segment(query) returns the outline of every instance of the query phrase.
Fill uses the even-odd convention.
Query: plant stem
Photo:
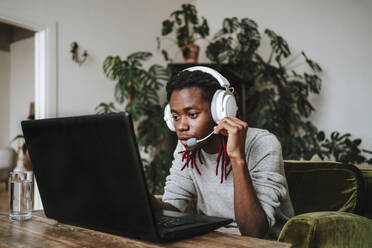
[[[299,63],[293,66],[287,68],[287,70],[292,70],[297,67],[301,66],[305,64],[305,62],[300,62],[302,63]]]
[[[128,105],[132,104],[134,100],[134,92],[135,90],[133,86],[131,86],[129,90],[129,94]]]
[[[274,50],[273,48],[270,54],[269,58],[267,62],[268,65],[272,64],[271,63],[272,58],[274,54]]]
[[[283,67],[287,67],[288,66],[297,59],[300,55],[301,54],[297,54],[297,55],[291,58],[287,63],[283,65]]]
[[[189,22],[187,17],[187,13],[185,9],[184,18],[186,29],[187,33],[186,37],[187,35],[187,40],[186,44],[190,44],[191,42],[190,43],[191,38],[190,40],[189,29]]]

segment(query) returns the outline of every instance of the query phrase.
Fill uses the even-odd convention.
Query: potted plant
[[[333,132],[329,139],[325,137],[325,133],[321,131],[308,119],[315,109],[309,100],[310,94],[319,94],[321,89],[321,81],[320,74],[322,70],[320,66],[303,52],[293,55],[289,46],[285,39],[270,29],[264,29],[264,35],[269,39],[271,50],[269,55],[266,59],[257,52],[263,36],[258,30],[258,24],[247,17],[240,20],[236,17],[224,19],[221,30],[216,34],[206,50],[207,57],[218,66],[224,64],[234,64],[234,71],[230,72],[245,82],[241,93],[243,105],[241,116],[251,126],[266,129],[275,134],[280,141],[283,148],[283,159],[310,159],[316,154],[321,158],[328,157],[344,163],[361,163],[366,162],[372,164],[372,158],[367,158],[372,152],[368,150],[360,148],[361,140],[357,139],[353,140],[350,134],[341,135],[337,132]],[[298,66],[302,66],[303,72],[298,72]]]
[[[162,22],[162,36],[166,36],[175,31],[176,33],[176,41],[178,46],[181,50],[186,63],[197,63],[198,59],[199,50],[199,46],[195,44],[196,39],[204,38],[209,35],[209,27],[207,21],[204,17],[198,18],[196,9],[194,5],[190,4],[184,4],[181,6],[181,10],[177,10],[170,14],[170,18]],[[168,55],[166,50],[162,50],[165,60],[168,61]]]
[[[169,170],[171,164],[172,152],[167,146],[167,140],[171,134],[163,120],[163,108],[159,101],[158,92],[169,79],[168,72],[162,66],[154,64],[148,68],[144,68],[143,62],[148,61],[153,55],[149,52],[135,52],[123,59],[118,56],[109,56],[105,59],[103,67],[104,72],[107,77],[115,82],[115,88],[114,97],[116,104],[113,102],[107,103],[103,102],[98,105],[95,110],[99,114],[122,111],[124,110],[130,113],[135,122],[137,139],[139,145],[144,152],[148,153],[151,160],[143,159],[145,174],[150,192],[154,194],[162,194],[166,176]]]

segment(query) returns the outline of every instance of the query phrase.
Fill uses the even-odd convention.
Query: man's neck
[[[209,138],[209,139],[205,141],[205,143],[202,147],[202,148],[206,153],[213,154],[218,153],[219,148],[221,141],[219,135],[213,135],[213,136]]]

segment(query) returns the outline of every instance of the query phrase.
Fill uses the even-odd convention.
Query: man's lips
[[[183,137],[178,137],[178,138],[184,146],[187,146],[187,140],[194,137],[190,136],[181,136]]]

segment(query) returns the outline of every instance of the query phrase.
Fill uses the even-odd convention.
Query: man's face
[[[187,139],[195,137],[195,138],[199,139],[203,138],[213,131],[214,123],[211,116],[210,107],[210,103],[203,99],[201,89],[196,87],[191,87],[173,91],[171,95],[170,100],[171,113],[173,118],[174,124],[178,138],[187,150],[193,150],[197,149],[201,147],[203,142],[199,143],[193,147],[187,147],[186,144]]]

